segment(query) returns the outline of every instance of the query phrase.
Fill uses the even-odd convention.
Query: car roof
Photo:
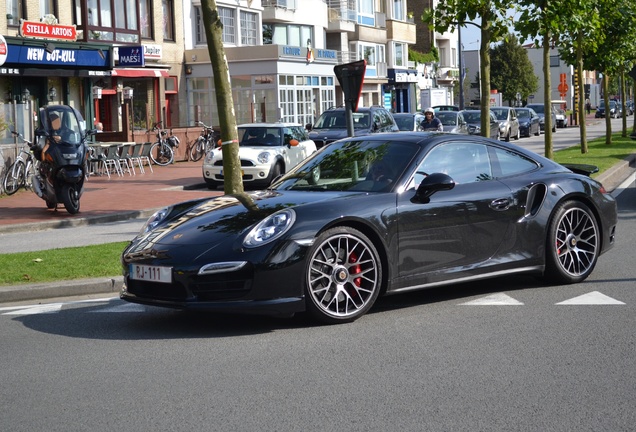
[[[241,124],[237,126],[237,128],[258,127],[266,127],[270,128],[279,127],[298,127],[298,126],[302,127],[302,125],[298,123],[273,122],[271,123],[262,122],[260,123],[251,123]]]

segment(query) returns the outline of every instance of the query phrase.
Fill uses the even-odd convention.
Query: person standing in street
[[[435,115],[433,108],[428,107],[424,112],[425,116],[425,120],[422,121],[420,125],[423,131],[443,131],[443,126],[441,122]]]

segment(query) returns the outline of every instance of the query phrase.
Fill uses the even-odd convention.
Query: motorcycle
[[[96,129],[86,130],[84,118],[76,109],[65,105],[50,105],[39,108],[39,119],[40,125],[35,132],[36,139],[32,149],[36,158],[40,161],[38,169],[33,178],[33,191],[46,202],[47,208],[55,209],[60,201],[71,215],[80,211],[80,201],[84,188],[84,183],[88,167],[88,155],[87,138],[97,133]]]

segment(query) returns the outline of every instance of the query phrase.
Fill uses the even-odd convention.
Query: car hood
[[[365,195],[361,192],[308,192],[266,190],[234,195],[226,195],[212,198],[181,203],[173,207],[168,217],[152,230],[136,237],[126,251],[127,255],[143,254],[147,250],[168,250],[175,251],[180,246],[187,249],[188,254],[200,254],[215,249],[222,251],[236,250],[241,247],[242,241],[251,228],[268,216],[284,208],[297,208],[319,203],[321,210],[317,210],[318,214],[336,206],[323,204],[326,200],[332,203],[336,200],[348,198],[354,195]],[[295,225],[302,225],[303,221],[297,220]]]

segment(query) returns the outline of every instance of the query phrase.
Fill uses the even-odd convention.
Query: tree
[[[481,106],[481,131],[483,136],[490,136],[490,126],[489,117],[491,80],[490,69],[490,43],[501,41],[508,32],[511,19],[507,17],[507,11],[516,3],[511,0],[439,0],[435,8],[424,12],[421,18],[423,22],[428,23],[429,27],[440,33],[468,24],[480,28],[481,34],[480,48]],[[473,22],[477,17],[481,17],[481,23],[477,24]]]
[[[525,101],[529,95],[537,91],[538,87],[538,78],[534,73],[533,67],[528,57],[527,51],[518,43],[518,39],[512,33],[502,43],[491,49],[491,86],[503,94],[503,99],[509,101],[510,106],[515,99],[518,92]]]
[[[222,37],[222,31],[223,27],[215,0],[201,0],[205,31],[208,43],[208,49],[211,61],[219,116],[219,122],[221,129],[221,134],[223,161],[224,185],[225,194],[243,194],[244,190],[241,171],[239,153],[238,134],[233,100],[231,90],[231,82],[227,60],[224,49]]]

